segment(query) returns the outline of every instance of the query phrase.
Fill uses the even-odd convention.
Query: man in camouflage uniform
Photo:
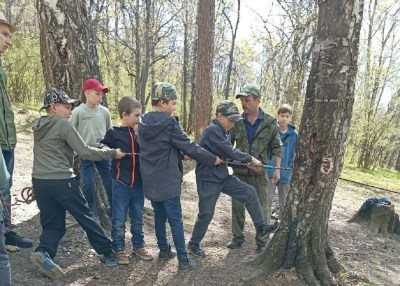
[[[236,148],[251,155],[265,164],[269,162],[270,156],[274,156],[275,162],[275,167],[279,167],[281,158],[283,151],[279,135],[279,129],[275,118],[269,114],[266,113],[259,107],[261,94],[258,88],[254,85],[246,85],[241,92],[236,95],[236,98],[240,98],[244,112],[242,115],[243,119],[235,123],[235,127],[230,130],[232,144],[236,144]],[[261,205],[263,210],[266,223],[269,223],[269,212],[267,200],[267,182],[264,171],[258,172],[252,169],[239,167],[233,167],[233,174],[243,181],[255,188]],[[233,249],[240,248],[245,240],[243,232],[245,219],[245,207],[243,203],[236,200],[232,199],[232,229],[233,237],[232,241],[228,243],[227,247]],[[267,238],[256,237],[257,252],[261,253],[265,248]],[[280,176],[280,172],[277,168],[273,175],[273,181],[277,182]]]

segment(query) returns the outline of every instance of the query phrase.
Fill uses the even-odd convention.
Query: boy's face
[[[52,103],[48,112],[49,113],[50,113],[65,119],[69,119],[72,113],[72,106],[71,104],[53,103]]]
[[[141,108],[135,108],[129,115],[124,112],[123,114],[123,118],[122,119],[126,125],[132,128],[133,128],[139,123],[139,119],[142,114],[142,112]]]
[[[288,112],[284,113],[281,113],[277,115],[277,119],[278,123],[281,127],[287,127],[290,122],[291,122],[292,118],[292,114],[291,114]]]
[[[227,131],[233,127],[234,126],[234,122],[229,119],[229,118],[225,116],[220,113],[217,114],[217,119],[220,123],[224,130]]]
[[[161,104],[164,112],[169,115],[172,115],[176,109],[177,101],[172,99],[168,101],[168,104],[166,101],[162,101]]]
[[[103,93],[102,91],[97,91],[92,89],[88,89],[90,90],[85,91],[86,101],[86,103],[92,105],[96,105],[96,106],[102,103]]]
[[[12,44],[11,38],[11,34],[10,27],[7,25],[3,23],[0,23],[0,55],[4,53]]]

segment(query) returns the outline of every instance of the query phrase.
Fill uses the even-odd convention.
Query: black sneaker
[[[13,231],[10,231],[5,234],[5,245],[10,245],[19,247],[24,248],[29,248],[33,246],[33,240],[28,238],[23,237],[17,234]]]
[[[266,247],[266,245],[257,245],[256,252],[259,254],[263,253],[265,251]]]
[[[202,250],[199,244],[194,244],[196,243],[189,242],[188,247],[189,251],[194,255],[203,258],[207,257],[206,256],[205,252]]]
[[[278,228],[278,224],[276,223],[272,225],[268,225],[264,224],[260,226],[257,228],[257,232],[256,236],[263,239],[267,237],[268,235],[272,233]]]
[[[194,261],[186,257],[186,258],[179,261],[178,271],[181,272],[185,272],[190,271],[194,269],[195,269],[196,265]]]
[[[159,260],[169,260],[175,257],[176,256],[176,252],[172,250],[170,245],[169,244],[168,249],[160,249],[160,251],[158,257]]]
[[[232,241],[230,241],[227,245],[228,248],[233,249],[237,249],[242,247],[243,241],[241,241],[237,239],[233,238]]]

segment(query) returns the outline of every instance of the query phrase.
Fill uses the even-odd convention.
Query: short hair
[[[293,113],[293,108],[288,104],[282,104],[284,105],[280,106],[277,112],[278,115],[284,113],[289,113],[291,116]]]
[[[140,102],[131,96],[123,96],[118,102],[118,111],[120,118],[123,118],[123,114],[124,112],[129,115],[130,114],[132,113],[134,109],[138,108],[142,108],[142,106]]]
[[[163,101],[164,103],[168,104],[170,100],[171,99],[152,99],[151,104],[152,106],[156,106]]]

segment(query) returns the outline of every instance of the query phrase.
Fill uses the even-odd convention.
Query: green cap
[[[237,107],[233,102],[226,100],[225,100],[218,104],[218,105],[216,109],[216,113],[220,113],[224,116],[225,116],[230,120],[233,122],[236,122],[242,119],[242,116],[241,116]]]
[[[177,98],[177,92],[175,86],[169,83],[165,82],[159,82],[155,84],[154,84],[151,90],[151,99],[154,100],[176,100]]]
[[[236,96],[237,99],[241,97],[242,96],[248,96],[253,95],[259,97],[261,97],[261,95],[260,91],[258,87],[252,84],[248,84],[250,85],[246,85]]]

